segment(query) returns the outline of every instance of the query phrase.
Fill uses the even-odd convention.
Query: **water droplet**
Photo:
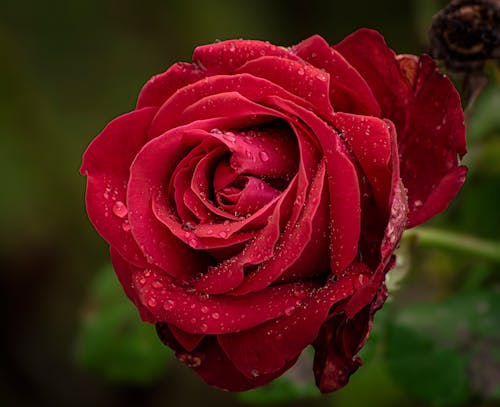
[[[218,235],[222,238],[226,238],[227,237],[227,233],[224,231],[220,231]]]
[[[298,70],[298,74],[301,76],[303,76],[305,72],[303,68],[299,68]]]
[[[173,309],[175,305],[174,301],[170,300],[166,300],[163,305],[163,308],[167,311],[169,311]]]
[[[232,52],[234,52],[236,48],[234,44],[235,43],[230,43],[229,47],[229,51]]]
[[[154,281],[153,281],[152,285],[153,287],[159,289],[157,288],[162,288],[162,286],[163,286],[161,282],[157,280],[156,280]]]
[[[220,314],[216,312],[215,312],[211,314],[212,318],[217,320],[218,319],[220,318]]]
[[[150,307],[155,307],[157,304],[157,302],[155,298],[150,298],[147,303]]]
[[[207,324],[203,323],[200,326],[200,328],[202,332],[206,332],[208,329],[208,328]]]
[[[125,220],[122,224],[122,228],[125,232],[129,232],[131,230],[131,226],[128,220]]]
[[[296,298],[300,300],[301,299],[307,298],[306,297],[306,293],[303,291],[294,291],[293,293],[295,297]]]
[[[237,141],[236,140],[236,136],[231,132],[226,132],[228,133],[224,133],[223,137],[227,140],[231,142]]]
[[[140,284],[143,285],[146,283],[146,279],[145,278],[141,278],[139,281]]]
[[[201,308],[201,312],[206,314],[207,312],[208,314],[209,308],[206,306],[202,306]]]
[[[194,316],[193,319],[192,317],[190,321],[193,325],[194,324],[198,321],[197,320]]]
[[[317,75],[317,79],[321,80],[322,81],[327,81],[328,78],[327,77],[324,73],[321,73]]]
[[[269,161],[269,157],[267,153],[263,151],[262,150],[259,154],[260,159],[264,162],[265,162]]]
[[[287,316],[291,316],[294,312],[295,311],[295,307],[294,306],[290,306],[292,307],[289,307],[285,309],[285,313]]]
[[[116,201],[114,205],[113,206],[112,210],[115,215],[121,218],[124,218],[128,213],[128,211],[125,205],[122,201]]]
[[[255,378],[259,376],[261,374],[255,369],[254,369],[250,372],[251,374],[254,378]]]

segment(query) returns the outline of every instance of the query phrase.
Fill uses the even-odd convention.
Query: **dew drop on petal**
[[[269,157],[267,153],[263,151],[262,150],[259,154],[260,159],[264,162],[265,162],[269,161]]]
[[[122,224],[122,228],[125,232],[129,232],[131,230],[131,226],[128,220],[126,219]]]
[[[216,312],[215,312],[211,314],[212,318],[217,320],[218,319],[220,318],[220,314]]]
[[[147,303],[150,307],[155,307],[157,304],[157,302],[155,298],[150,298]]]
[[[116,201],[113,206],[112,209],[113,212],[117,217],[124,218],[128,213],[127,207],[125,205],[122,201]]]
[[[287,316],[291,316],[294,312],[295,311],[295,307],[294,306],[290,306],[292,307],[289,307],[285,309],[285,313]]]
[[[222,238],[226,238],[227,237],[227,233],[224,231],[220,231],[218,235]]]
[[[163,305],[163,308],[167,311],[169,311],[173,309],[175,305],[174,301],[170,300],[166,300]]]
[[[303,76],[305,72],[303,68],[299,68],[298,70],[298,74],[301,76]]]
[[[156,280],[154,282],[153,280],[152,286],[155,288],[160,288],[162,287],[162,283],[160,281]]]
[[[209,308],[206,306],[202,306],[201,308],[201,312],[206,314],[207,312],[208,314]]]
[[[208,329],[208,328],[207,324],[203,323],[200,326],[200,328],[202,332],[206,332]]]

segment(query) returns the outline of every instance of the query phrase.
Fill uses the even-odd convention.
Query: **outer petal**
[[[146,270],[134,269],[132,279],[137,295],[141,302],[155,318],[155,322],[167,322],[190,334],[220,334],[245,330],[285,315],[287,309],[294,306],[297,300],[292,293],[298,290],[308,292],[315,288],[315,284],[307,282],[299,282],[269,287],[258,292],[239,297],[225,296],[209,296],[195,291],[190,285],[181,283],[169,277],[161,270],[154,267]]]
[[[376,299],[352,319],[347,319],[345,315],[340,313],[332,317],[328,322],[324,324],[314,344],[316,352],[313,367],[317,385],[322,393],[326,393],[336,390],[346,385],[351,374],[355,372],[361,364],[361,360],[357,354],[366,341],[372,325],[374,314],[383,304],[387,295],[386,287],[381,287]]]
[[[87,184],[86,199],[89,218],[100,235],[125,258],[136,265],[143,265],[147,264],[142,253],[131,235],[127,217],[126,201],[126,192],[130,166],[138,152],[147,140],[147,130],[157,109],[150,107],[128,113],[114,120],[94,139],[85,152],[81,169],[81,173],[87,176]]]
[[[267,56],[276,56],[293,60],[299,59],[294,54],[290,53],[288,49],[273,45],[267,42],[252,40],[229,40],[196,48],[193,54],[193,61],[202,66],[212,75],[219,74],[231,74],[238,68],[247,62],[260,57]]]
[[[321,326],[326,319],[332,305],[351,295],[354,289],[353,281],[349,278],[333,282],[328,282],[324,287],[310,292],[297,290],[294,294],[296,304],[286,310],[286,314],[279,319],[268,322],[250,330],[238,333],[219,336],[219,342],[225,352],[241,372],[249,377],[272,372],[280,369],[291,360],[295,360],[305,347],[313,342],[317,335]]]
[[[154,76],[144,85],[138,97],[137,105],[137,109],[149,106],[161,106],[173,93],[191,83],[198,81],[207,75],[207,72],[198,65],[185,63],[177,63],[171,67],[165,72]]]
[[[449,80],[439,73],[435,64],[429,56],[423,55],[415,65],[415,81],[412,88],[413,102],[408,108],[409,114],[408,129],[398,138],[401,160],[401,175],[408,192],[410,215],[409,227],[416,226],[444,210],[461,187],[465,179],[466,168],[459,165],[458,158],[466,153],[464,117],[458,93]],[[404,58],[399,61],[405,64],[407,73],[410,59]]]
[[[316,67],[323,69],[330,74],[330,90],[329,94],[334,110],[344,112],[376,116],[380,116],[380,108],[378,103],[374,96],[372,91],[361,75],[347,61],[341,54],[329,46],[327,42],[319,35],[315,35],[305,40],[293,48],[293,51],[301,58]]]
[[[144,322],[154,323],[155,320],[152,314],[142,304],[133,287],[132,276],[132,267],[116,250],[111,247],[110,252],[112,264],[119,281],[121,284],[127,296],[137,307],[141,317]]]
[[[281,375],[295,363],[296,359],[290,361],[280,370],[264,375],[258,375],[250,378],[244,375],[238,370],[220,347],[215,336],[207,336],[194,350],[186,352],[166,323],[158,323],[156,326],[158,334],[162,342],[176,351],[176,356],[188,366],[192,368],[207,384],[214,386],[222,390],[239,392],[252,389],[266,384],[275,378]]]
[[[388,48],[380,34],[373,30],[361,29],[350,35],[335,47],[362,75],[371,87],[382,109],[382,116],[393,121],[397,129],[401,160],[401,176],[408,191],[410,214],[409,228],[415,226],[430,218],[446,208],[449,202],[458,191],[464,181],[465,169],[458,170],[458,156],[465,155],[465,130],[459,95],[449,80],[439,73],[435,64],[429,56],[423,55],[418,59],[412,56],[396,56],[392,50]],[[370,49],[369,53],[364,51]]]
[[[406,105],[409,101],[410,95],[407,81],[401,74],[395,53],[387,46],[381,34],[371,29],[360,29],[348,36],[334,47],[362,76],[369,85],[381,108],[382,117],[391,119],[395,124],[399,134],[406,129],[408,114]]]

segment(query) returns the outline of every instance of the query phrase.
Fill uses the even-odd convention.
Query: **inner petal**
[[[260,179],[252,176],[239,176],[236,180],[216,193],[216,195],[219,205],[227,211],[245,215],[253,213],[278,196],[281,192]]]

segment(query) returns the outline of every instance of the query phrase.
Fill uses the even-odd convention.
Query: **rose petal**
[[[344,279],[339,281],[329,282],[323,287],[319,289],[306,291],[299,288],[293,296],[295,300],[294,306],[287,309],[285,315],[278,319],[258,326],[250,330],[224,335],[219,335],[218,339],[222,348],[238,369],[249,378],[257,374],[263,374],[270,373],[282,368],[288,361],[296,359],[302,350],[316,338],[321,326],[327,318],[331,306],[352,294],[354,285],[350,279]]]
[[[176,351],[176,356],[199,375],[208,384],[227,391],[245,391],[265,384],[282,374],[295,363],[295,360],[291,361],[281,369],[275,372],[250,378],[243,375],[233,364],[219,346],[216,337],[212,336],[205,337],[195,350],[186,352],[177,341],[173,335],[167,324],[159,323],[157,326],[157,332],[162,342]]]
[[[103,131],[94,139],[85,152],[81,169],[82,175],[87,175],[87,182],[86,201],[89,218],[100,235],[124,257],[131,263],[140,266],[147,264],[141,251],[137,245],[130,232],[127,215],[127,208],[126,189],[129,176],[129,168],[136,154],[147,140],[147,129],[157,109],[151,107],[135,111],[121,116],[109,123]]]
[[[414,98],[412,105],[408,106],[409,116],[409,124],[406,132],[400,135],[399,144],[401,160],[401,175],[408,192],[410,215],[409,227],[416,226],[444,210],[463,184],[466,171],[465,167],[460,167],[457,156],[462,157],[466,151],[464,118],[458,93],[449,80],[439,73],[435,64],[430,57],[423,55],[419,60],[413,92]]]
[[[377,101],[374,96],[372,91],[364,79],[346,60],[339,52],[329,46],[327,42],[319,35],[314,35],[300,43],[292,49],[299,57],[316,67],[323,69],[330,74],[330,90],[329,94],[332,105],[335,111],[339,111],[367,115],[380,116],[380,108]]]
[[[330,243],[331,269],[334,274],[338,274],[347,267],[357,254],[358,242],[360,234],[360,194],[356,170],[345,151],[337,133],[312,113],[288,101],[273,97],[269,97],[273,103],[298,117],[309,126],[320,142],[327,161],[328,186],[330,195],[331,231]]]
[[[247,62],[263,56],[276,56],[293,60],[299,59],[285,48],[276,46],[267,42],[252,40],[229,40],[213,44],[197,47],[193,54],[193,61],[202,66],[213,75],[220,73],[231,74],[238,68]]]
[[[278,85],[289,92],[307,101],[315,108],[315,112],[320,116],[326,119],[331,118],[333,111],[329,98],[329,90],[330,78],[329,74],[309,64],[305,64],[301,61],[293,61],[284,58],[265,56],[248,62],[237,69],[236,73],[248,73],[255,76],[266,79]]]
[[[391,140],[387,126],[384,121],[373,117],[354,115],[342,113],[335,113],[334,123],[350,146],[368,179],[377,203],[384,209],[388,208],[392,174],[391,166]]]
[[[178,341],[182,348],[189,352],[193,351],[200,343],[205,337],[205,335],[188,333],[178,328],[174,325],[170,324],[169,327],[170,331],[174,338]]]
[[[139,94],[136,108],[139,109],[150,106],[161,106],[173,93],[191,83],[198,81],[207,75],[207,72],[201,69],[200,65],[184,63],[176,63],[165,72],[154,76],[146,83]]]
[[[266,287],[279,278],[290,265],[294,264],[301,256],[310,241],[312,237],[312,222],[317,210],[320,205],[325,178],[325,163],[323,160],[319,165],[307,197],[307,203],[297,223],[292,224],[286,229],[278,243],[279,247],[278,254],[262,264],[257,270],[250,274],[240,286],[231,293],[233,295],[242,295],[260,290]],[[324,257],[328,252],[326,251],[322,253],[316,253]]]
[[[120,254],[117,250],[112,247],[110,249],[110,255],[113,267],[120,283],[122,286],[128,298],[134,303],[138,310],[142,321],[152,323],[154,323],[155,319],[153,315],[149,312],[147,308],[143,306],[136,292],[133,287],[131,265]]]
[[[292,100],[301,105],[307,106],[312,108],[313,106],[304,100],[268,80],[243,73],[236,75],[219,75],[210,77],[180,89],[167,100],[159,110],[151,129],[151,134],[157,136],[171,128],[188,123],[193,120],[191,118],[180,114],[194,104],[203,99],[210,105],[210,100],[220,94],[225,94],[233,92],[237,92],[246,99],[256,102],[260,102],[264,96],[271,95],[277,95]],[[218,117],[212,114],[204,117]],[[249,127],[249,123],[245,123],[245,127]],[[238,127],[232,126],[233,129]]]
[[[399,136],[407,128],[408,113],[406,105],[410,99],[410,94],[407,82],[401,74],[394,51],[389,48],[381,34],[374,30],[362,28],[347,36],[343,41],[332,47],[337,51],[360,73],[371,89],[382,110],[382,117],[388,118],[395,123]]]
[[[446,208],[449,202],[458,191],[464,179],[464,170],[456,170],[458,163],[457,155],[461,157],[465,154],[465,129],[459,95],[450,80],[439,73],[435,64],[429,56],[423,54],[418,60],[407,56],[396,57],[393,51],[388,48],[380,34],[373,30],[361,29],[350,35],[335,47],[361,74],[373,91],[382,109],[382,116],[394,122],[397,129],[401,160],[401,175],[408,192],[410,219],[408,227],[412,227],[430,218]],[[424,205],[432,192],[434,200],[428,206]],[[363,52],[370,48],[370,53]],[[442,192],[437,190],[443,188]]]
[[[356,355],[364,344],[371,329],[374,314],[382,305],[387,295],[387,290],[383,286],[377,295],[377,299],[370,305],[367,305],[363,310],[352,319],[348,319],[341,313],[336,315],[323,325],[319,334],[314,344],[315,352],[314,364],[313,368],[316,379],[316,383],[322,393],[334,391],[346,385],[351,374],[354,373],[361,364],[361,359]]]
[[[146,270],[134,269],[132,278],[136,292],[142,303],[154,317],[156,322],[166,322],[174,325],[185,332],[195,334],[218,334],[245,330],[285,315],[285,311],[296,303],[297,298],[294,297],[293,292],[298,289],[307,290],[312,287],[312,283],[304,283],[286,284],[270,287],[255,293],[240,297],[222,296],[207,296],[189,287],[180,286],[161,270],[153,267]]]
[[[177,164],[187,152],[203,138],[205,131],[191,130],[188,125],[187,128],[177,128],[167,133],[162,137],[154,139],[144,146],[137,156],[131,168],[127,199],[129,210],[129,217],[133,236],[147,257],[149,262],[158,266],[171,275],[183,279],[205,270],[210,262],[209,256],[205,253],[193,250],[171,233],[169,229],[159,222],[152,210],[152,197],[162,193],[162,185],[174,170]]]

